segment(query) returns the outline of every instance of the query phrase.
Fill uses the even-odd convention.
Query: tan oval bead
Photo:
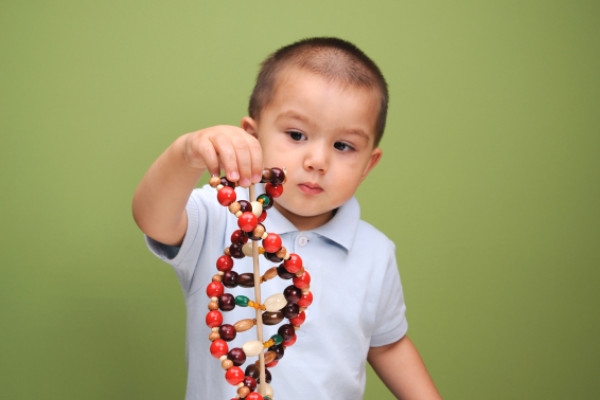
[[[273,389],[271,385],[265,382],[264,384],[264,388],[265,394],[264,392],[263,396],[268,396],[271,398],[273,398],[273,393],[274,395]]]
[[[227,359],[223,360],[221,365],[224,370],[228,370],[230,368],[234,366],[233,361],[229,360],[230,359]]]
[[[255,322],[255,320],[251,319],[244,319],[235,323],[234,326],[236,332],[242,332],[246,331],[250,329],[254,326]]]
[[[237,201],[235,201],[231,203],[228,208],[231,213],[235,215],[236,213],[240,211],[241,207],[240,203]]]
[[[272,312],[278,311],[285,307],[287,303],[287,300],[283,294],[279,293],[270,296],[265,300],[264,305],[267,311]]]
[[[208,304],[209,311],[210,310],[217,310],[219,307],[218,302],[212,301]]]
[[[247,397],[250,392],[250,389],[246,386],[241,386],[237,391],[237,393],[240,399],[243,399]]]
[[[220,339],[220,334],[217,332],[211,332],[209,335],[209,339],[211,342],[216,340],[219,339]]]
[[[273,267],[268,270],[267,270],[263,276],[263,281],[266,281],[274,278],[278,276],[277,267]]]
[[[222,275],[218,274],[214,274],[216,275],[213,275],[212,280],[214,282],[221,282],[222,280]]]
[[[276,353],[272,351],[266,351],[264,355],[264,359],[265,364],[267,364],[275,360],[276,356]]]
[[[259,355],[262,350],[263,350],[263,343],[257,340],[256,340],[245,342],[241,349],[243,350],[247,357],[253,357]]]
[[[253,255],[252,244],[253,243],[249,241],[243,245],[242,250],[243,254],[248,257],[252,257]]]

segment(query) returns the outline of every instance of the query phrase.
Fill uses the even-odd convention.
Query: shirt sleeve
[[[382,284],[377,307],[376,327],[371,338],[370,347],[377,347],[393,343],[399,340],[406,335],[408,325],[405,314],[406,310],[401,282],[395,255],[395,247],[392,243],[385,272],[382,280]]]

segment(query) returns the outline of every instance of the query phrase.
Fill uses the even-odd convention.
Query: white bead
[[[256,356],[260,354],[264,347],[262,343],[261,342],[257,340],[256,340],[245,342],[242,348],[247,357],[251,357]]]
[[[252,257],[253,255],[252,244],[251,240],[243,245],[242,250],[243,254],[248,257]]]
[[[268,396],[272,398],[273,398],[273,389],[271,385],[265,382],[264,384],[265,390],[264,396]]]
[[[257,201],[252,201],[251,203],[252,209],[252,213],[258,218],[262,215],[263,209],[262,203],[261,203]]]
[[[264,303],[265,306],[267,311],[272,312],[278,311],[285,307],[287,303],[287,300],[283,294],[279,293],[271,296],[266,299]]]

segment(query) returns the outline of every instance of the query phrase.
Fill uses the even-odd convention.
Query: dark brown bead
[[[252,378],[258,383],[260,383],[260,371],[259,367],[255,364],[250,364],[246,369],[245,371],[245,375]],[[265,368],[265,379],[267,383],[271,383],[271,374],[269,370]]]
[[[254,287],[254,274],[252,273],[243,273],[238,276],[237,283],[242,287],[249,288]]]
[[[292,273],[288,272],[286,268],[285,269],[284,264],[282,264],[278,267],[277,271],[280,278],[285,279],[291,279],[295,277],[296,276]]]
[[[285,318],[290,319],[297,317],[300,311],[299,312],[299,307],[297,304],[293,303],[289,303],[281,310],[283,313]]]
[[[284,342],[286,342],[292,339],[296,334],[296,332],[294,326],[290,324],[285,324],[281,326],[280,326],[278,330],[278,334],[282,337]]]
[[[225,287],[230,288],[234,288],[239,284],[237,283],[238,277],[238,273],[234,271],[230,270],[231,271],[226,271],[223,276],[222,283]]]
[[[244,244],[239,242],[234,242],[236,243],[232,243],[229,247],[229,253],[231,257],[239,259],[244,258],[245,256],[242,249]]]
[[[264,257],[268,260],[272,262],[277,263],[282,261],[282,258],[278,257],[276,253],[271,253],[265,252],[264,255]]]
[[[270,351],[274,352],[276,355],[275,360],[279,360],[284,356],[284,352],[285,348],[283,344],[278,344],[280,345],[275,345],[270,347],[269,350]]]
[[[273,177],[273,173],[271,169],[264,169],[262,173],[262,179],[261,181],[262,183],[271,182],[271,181]]]
[[[240,203],[240,210],[242,213],[245,212],[251,212],[252,210],[252,206],[250,202],[245,200],[241,200],[237,201]]]
[[[266,325],[275,325],[279,323],[283,320],[284,317],[283,312],[279,311],[272,312],[266,311],[267,312],[263,312],[262,316],[263,322]]]
[[[234,348],[229,351],[227,358],[231,360],[233,362],[234,366],[239,366],[245,363],[246,359],[246,355],[242,349],[240,348]]]
[[[220,183],[224,186],[228,186],[232,188],[235,188],[235,183],[234,183],[230,181],[224,177],[222,177],[220,181]]]
[[[224,324],[219,327],[219,332],[221,339],[222,339],[228,342],[233,340],[236,336],[236,331],[233,325],[228,324]]]
[[[292,285],[290,285],[285,289],[283,293],[289,303],[298,303],[298,302],[302,296],[302,291],[296,287]]]
[[[235,308],[235,300],[234,296],[228,293],[225,293],[218,297],[218,301],[219,307],[222,311],[230,311]]]
[[[285,174],[283,170],[279,168],[275,167],[276,168],[271,168],[272,177],[270,181],[272,185],[281,185],[285,180]]]
[[[255,390],[257,386],[257,383],[255,379],[249,376],[245,376],[243,382],[243,384],[249,388],[251,392],[252,391],[256,391]]]

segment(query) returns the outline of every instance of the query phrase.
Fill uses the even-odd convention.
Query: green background
[[[0,2],[0,162],[1,170],[0,305],[0,398],[13,399],[182,399],[185,391],[184,301],[174,272],[149,254],[129,213],[132,193],[147,167],[177,136],[209,125],[240,123],[260,60],[275,49],[305,36],[336,35],[353,41],[379,63],[389,82],[392,97],[383,159],[358,192],[365,218],[395,240],[408,307],[409,331],[445,399],[599,399],[600,348],[598,344],[599,214],[600,86],[599,3],[595,1],[305,1],[300,2],[262,1],[5,1]],[[370,371],[366,399],[393,399]]]

